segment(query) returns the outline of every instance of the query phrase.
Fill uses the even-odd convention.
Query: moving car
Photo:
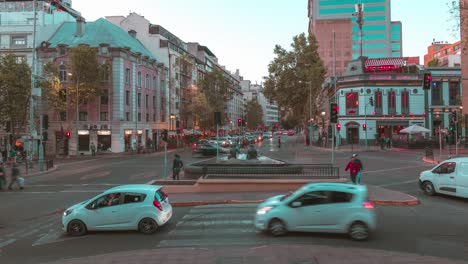
[[[195,154],[200,154],[205,156],[209,156],[216,155],[218,151],[221,154],[225,154],[229,152],[230,151],[226,148],[220,147],[218,144],[214,143],[205,142],[205,143],[197,145],[196,148],[193,149],[192,153]]]
[[[145,234],[153,234],[162,226],[170,220],[172,216],[172,207],[169,201],[168,196],[162,189],[162,186],[141,184],[133,184],[131,185],[124,185],[112,188],[86,201],[73,205],[65,210],[62,217],[62,229],[69,234],[75,236],[84,235],[87,231],[110,230],[137,230]]]
[[[264,132],[263,135],[264,138],[272,138],[273,136],[272,132]]]
[[[419,179],[419,185],[426,195],[434,195],[438,193],[468,198],[468,157],[460,157],[462,158],[457,158],[446,160],[437,165],[432,169],[421,172]]]
[[[255,218],[255,226],[257,230],[266,231],[270,232],[274,236],[279,236],[284,235],[289,231],[312,232],[343,233],[348,233],[351,238],[355,240],[365,240],[369,238],[371,231],[375,230],[376,226],[376,218],[373,203],[367,200],[367,187],[360,185],[342,183],[310,183],[302,187],[293,193],[271,197],[257,207],[257,212]]]

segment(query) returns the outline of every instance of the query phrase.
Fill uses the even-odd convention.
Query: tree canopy
[[[313,35],[307,36],[303,33],[294,37],[291,46],[291,50],[287,50],[278,45],[274,49],[275,58],[269,65],[268,70],[269,74],[265,79],[265,95],[268,99],[276,102],[280,108],[287,112],[286,116],[291,115],[305,123],[307,122],[309,114],[309,96],[313,98],[312,111],[313,115],[315,115],[323,110],[321,105],[315,104],[317,98],[321,97],[322,93],[321,88],[325,78],[326,70],[320,57],[317,50],[318,46],[316,39]]]
[[[255,100],[251,100],[247,102],[246,109],[246,121],[248,122],[247,126],[250,127],[257,127],[261,125],[263,125],[263,111],[261,105]]]

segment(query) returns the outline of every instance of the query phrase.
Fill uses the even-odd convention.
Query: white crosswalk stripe
[[[254,225],[254,217],[257,204],[223,204],[221,205],[210,205],[198,206],[191,208],[187,214],[182,219],[176,223],[175,229],[170,232],[165,239],[159,242],[157,247],[201,247],[224,246],[242,246],[259,245],[265,243],[264,238],[256,236],[256,231]],[[254,236],[244,236],[251,233]]]

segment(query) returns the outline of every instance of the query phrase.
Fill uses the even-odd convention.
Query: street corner
[[[415,206],[420,204],[420,200],[416,197],[406,194],[402,192],[391,190],[376,186],[368,186],[369,192],[369,200],[377,205],[388,206]]]

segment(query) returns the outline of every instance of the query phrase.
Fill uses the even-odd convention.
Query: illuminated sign
[[[97,133],[97,135],[111,135],[111,131],[109,130],[98,130]]]
[[[89,135],[89,130],[78,130],[78,135]]]
[[[131,135],[132,134],[132,130],[125,130],[124,133],[126,135]]]

